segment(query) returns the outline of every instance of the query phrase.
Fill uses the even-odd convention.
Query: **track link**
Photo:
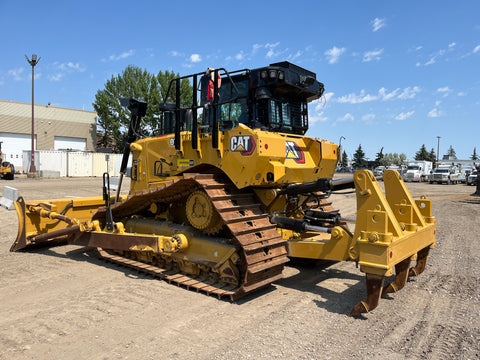
[[[270,223],[268,214],[263,210],[264,206],[256,197],[253,191],[246,189],[237,189],[229,180],[213,174],[184,174],[182,179],[175,179],[156,188],[140,191],[111,206],[114,221],[119,221],[127,217],[137,214],[146,209],[154,202],[172,203],[184,199],[193,191],[203,189],[210,199],[229,233],[232,243],[239,248],[241,278],[239,287],[198,278],[170,270],[166,270],[150,264],[116,255],[102,249],[98,249],[100,257],[112,262],[131,268],[174,283],[219,297],[228,297],[232,300],[237,299],[258,289],[264,287],[281,278],[284,264],[289,261],[286,248],[287,242],[281,238],[274,225]],[[102,221],[105,217],[105,208],[101,208],[93,217]]]

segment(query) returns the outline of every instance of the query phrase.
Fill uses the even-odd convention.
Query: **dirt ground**
[[[433,200],[433,212],[437,219],[437,247],[431,251],[426,270],[420,277],[410,281],[402,291],[382,299],[377,309],[358,319],[346,316],[353,306],[365,297],[364,275],[350,262],[332,262],[316,267],[286,266],[283,279],[268,288],[235,303],[200,294],[97,259],[85,248],[66,246],[10,254],[9,249],[17,234],[16,212],[0,209],[0,359],[329,359],[480,359],[480,250],[478,232],[480,228],[480,199],[469,195],[475,190],[465,185],[435,185],[409,183],[408,187],[416,199],[422,194]],[[16,187],[26,199],[72,196],[101,195],[101,179],[18,179],[11,181],[0,181],[0,195],[5,185]],[[355,215],[355,195],[333,195],[334,204],[346,218]]]

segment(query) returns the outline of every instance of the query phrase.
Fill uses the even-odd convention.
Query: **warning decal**
[[[304,153],[296,143],[292,141],[286,141],[286,159],[293,159],[296,163],[303,164],[305,163],[305,157]]]

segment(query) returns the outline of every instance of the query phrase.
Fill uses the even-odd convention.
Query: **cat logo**
[[[243,155],[251,155],[253,152],[256,146],[253,136],[249,135],[245,135],[247,136],[232,136],[230,140],[230,150],[233,152],[240,152],[242,156]]]
[[[305,157],[304,153],[296,143],[292,141],[286,141],[286,159],[293,159],[296,163],[300,164],[304,164],[305,162]]]

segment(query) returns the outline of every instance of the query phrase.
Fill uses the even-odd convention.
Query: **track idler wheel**
[[[192,193],[188,198],[186,202],[186,214],[188,220],[192,226],[208,234],[215,234],[222,228],[223,222],[221,218],[215,209],[208,195],[203,191],[199,190]]]
[[[358,303],[352,310],[348,316],[356,316],[363,313],[366,313],[376,308],[379,302],[382,292],[385,276],[376,275],[367,273],[366,277],[367,299]]]
[[[430,248],[431,247],[427,247],[420,250],[417,254],[417,261],[416,266],[410,269],[409,272],[408,276],[411,277],[417,276],[422,273],[425,269],[429,252]]]

